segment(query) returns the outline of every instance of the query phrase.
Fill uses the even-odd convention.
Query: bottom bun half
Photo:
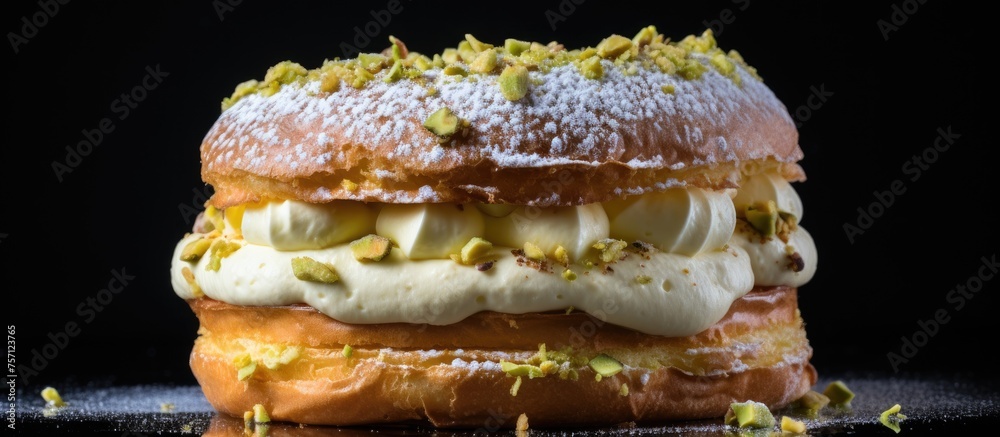
[[[779,409],[806,393],[816,381],[816,371],[809,362],[812,354],[797,307],[796,288],[786,287],[757,288],[735,302],[723,319],[704,332],[688,337],[657,337],[606,323],[598,316],[575,312],[536,313],[517,315],[482,312],[453,325],[378,324],[364,325],[340,323],[307,306],[243,307],[203,298],[188,301],[202,324],[189,362],[209,402],[220,412],[240,417],[256,404],[263,404],[273,420],[310,424],[341,425],[426,422],[441,428],[471,428],[491,430],[514,427],[519,414],[526,413],[533,427],[609,425],[626,422],[647,423],[723,416],[731,403],[754,400]],[[622,363],[622,371],[600,379],[587,362],[603,353]],[[501,369],[501,362],[538,366],[542,360],[543,376],[515,378]],[[238,373],[249,357],[257,366],[241,380]]]

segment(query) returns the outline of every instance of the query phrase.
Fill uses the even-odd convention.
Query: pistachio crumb
[[[266,423],[270,422],[270,418],[265,408],[262,404],[255,404],[253,407],[253,418],[255,423]]]
[[[215,271],[219,271],[221,267],[221,261],[240,249],[242,245],[236,242],[228,240],[224,238],[218,238],[213,241],[209,249],[211,253],[209,262],[206,266],[206,270]]]
[[[244,429],[248,434],[252,432],[254,425],[254,420],[253,422],[254,415],[254,411],[247,411],[243,413],[244,425]]]
[[[575,307],[571,306],[570,306],[566,309],[565,314],[568,315],[575,309]]]
[[[596,48],[599,56],[606,59],[612,59],[616,58],[620,55],[632,48],[632,40],[629,39],[620,35],[615,34],[601,41]]]
[[[480,41],[470,34],[465,34],[465,38],[471,49],[477,53],[493,48],[494,46]]]
[[[898,403],[887,410],[881,413],[880,418],[880,423],[892,430],[898,434],[901,430],[899,424],[908,417],[900,413],[901,407]]]
[[[600,62],[601,58],[596,56],[585,59],[579,63],[579,68],[584,77],[588,79],[599,80],[604,76],[603,68]]]
[[[601,261],[608,263],[613,262],[618,260],[622,252],[628,245],[625,241],[609,238],[608,238],[597,241],[592,247],[600,251],[601,251],[600,257]]]
[[[796,434],[803,434],[806,430],[806,426],[804,422],[793,419],[787,416],[782,416],[780,424],[780,429],[785,432]]]
[[[346,358],[351,358],[353,354],[353,349],[350,345],[346,344],[345,344],[343,349],[342,351],[342,355]]]
[[[554,254],[554,258],[561,264],[567,267],[570,261],[568,251],[562,246],[560,245],[555,248]]]
[[[855,395],[846,385],[843,381],[838,380],[830,383],[825,389],[823,393],[829,399],[830,403],[835,406],[850,407],[850,404]]]
[[[423,126],[435,135],[441,138],[448,138],[456,132],[460,124],[459,117],[446,107],[442,107],[430,115],[424,122]]]
[[[392,251],[392,242],[388,238],[374,234],[370,234],[357,240],[352,241],[349,246],[355,259],[359,261],[380,261]]]
[[[573,271],[569,269],[565,269],[562,274],[562,276],[565,280],[570,281],[575,281],[578,277],[578,275]]]
[[[175,404],[167,402],[162,402],[160,405],[160,412],[164,413],[168,413],[173,412],[176,408]]]
[[[473,237],[469,242],[465,244],[461,250],[459,260],[462,264],[469,265],[476,264],[476,261],[488,255],[493,250],[493,244],[485,239],[478,237]]]
[[[542,261],[547,257],[540,247],[533,243],[529,242],[525,242],[523,248],[524,253],[526,257],[532,260],[538,261]]]
[[[182,275],[189,286],[194,297],[200,297],[204,296],[204,292],[197,283],[194,276],[193,271],[189,267],[185,266],[181,270]]]
[[[602,353],[589,361],[589,365],[599,376],[608,377],[615,375],[623,370],[623,365],[616,359],[606,354]]]
[[[515,39],[506,39],[504,46],[505,50],[513,56],[519,56],[523,52],[530,48],[530,43],[528,42]]]
[[[516,430],[520,436],[524,433],[529,429],[528,418],[525,413],[521,413],[518,417],[516,425]]]
[[[515,381],[512,386],[510,390],[511,395],[516,397],[522,382],[522,380],[521,376],[517,376]]]
[[[675,90],[675,86],[671,84],[666,84],[661,86],[661,89],[664,93],[669,94],[674,94]]]
[[[456,64],[452,64],[445,67],[442,72],[444,75],[453,76],[467,76],[468,72],[461,66]]]
[[[495,69],[497,65],[497,53],[493,50],[487,50],[478,54],[470,66],[470,71],[477,73],[484,74],[489,73]]]
[[[397,81],[403,77],[403,65],[401,60],[395,60],[392,66],[386,75],[382,80],[387,83],[391,83]]]
[[[45,387],[41,392],[42,399],[46,401],[46,405],[50,407],[63,407],[68,404],[64,401],[61,396],[55,388],[51,387]]]
[[[744,216],[749,224],[758,232],[765,237],[769,237],[775,235],[777,226],[778,217],[778,210],[775,201],[771,200],[761,201],[747,206],[744,211]]]
[[[620,388],[619,392],[620,396],[624,397],[629,395],[629,389],[627,385],[627,383],[623,383]]]
[[[741,403],[732,403],[724,418],[725,424],[737,426],[741,428],[773,428],[775,425],[775,421],[770,411],[766,405],[762,403],[749,400]]]
[[[332,93],[340,90],[341,78],[335,74],[331,73],[323,74],[320,84],[320,90],[323,92]]]
[[[528,91],[529,77],[527,68],[521,65],[515,65],[505,68],[499,77],[498,82],[501,92],[508,101],[517,101],[526,96]]]
[[[181,253],[180,260],[190,262],[198,261],[208,250],[212,243],[212,241],[206,238],[200,238],[186,244]]]
[[[644,285],[649,284],[652,280],[653,279],[649,276],[645,275],[639,275],[635,277],[636,281],[636,282],[642,285]]]
[[[352,192],[356,191],[359,187],[360,186],[356,183],[348,179],[343,179],[341,183],[341,187],[346,190]]]
[[[309,257],[295,257],[291,261],[294,276],[299,279],[304,281],[331,284],[338,281],[339,277],[333,267]]]

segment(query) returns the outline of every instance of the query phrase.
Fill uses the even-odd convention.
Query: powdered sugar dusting
[[[529,95],[515,103],[504,98],[493,75],[447,76],[434,69],[425,72],[417,79],[384,83],[384,70],[359,91],[347,86],[333,93],[320,93],[317,81],[287,84],[272,96],[248,95],[224,112],[208,136],[217,136],[212,149],[221,149],[206,166],[228,166],[255,175],[272,176],[278,165],[295,167],[300,172],[328,172],[347,157],[340,147],[366,148],[368,154],[394,159],[415,155],[418,159],[407,164],[414,173],[444,165],[472,165],[485,161],[502,167],[529,168],[563,165],[598,166],[608,162],[620,162],[633,169],[684,168],[673,153],[647,155],[627,145],[649,141],[651,133],[634,133],[637,122],[655,126],[656,135],[676,139],[683,149],[698,151],[695,166],[738,161],[735,145],[743,145],[754,138],[730,139],[718,134],[730,123],[749,120],[745,107],[783,108],[766,86],[738,66],[741,85],[710,68],[698,79],[689,81],[654,69],[640,68],[633,75],[603,59],[605,75],[602,80],[585,79],[573,63],[530,73]],[[452,144],[442,144],[419,122],[443,106],[468,122],[467,130]],[[285,131],[288,116],[319,131],[304,141],[294,129]],[[419,193],[399,194],[403,203],[437,198],[433,187],[424,186]],[[378,160],[372,160],[374,168],[363,169],[382,176],[399,175],[399,168],[379,168]],[[674,93],[662,92],[662,85],[674,85]],[[316,143],[303,148],[301,141]],[[691,55],[707,63],[703,55]],[[653,187],[634,187],[644,191]]]

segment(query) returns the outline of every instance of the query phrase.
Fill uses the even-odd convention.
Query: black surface
[[[992,29],[979,7],[971,3],[926,1],[911,15],[896,11],[915,0],[859,2],[766,2],[756,1],[675,2],[581,1],[552,29],[545,13],[570,10],[571,0],[496,3],[444,2],[424,3],[402,0],[403,10],[383,29],[368,49],[381,50],[390,34],[402,38],[412,50],[430,53],[457,43],[467,31],[494,43],[508,36],[540,41],[559,40],[569,46],[593,45],[612,32],[630,35],[648,23],[674,38],[698,32],[729,11],[736,18],[716,33],[721,47],[738,49],[794,114],[818,87],[835,94],[799,121],[808,181],[797,186],[806,208],[803,224],[815,238],[820,256],[818,275],[800,291],[800,304],[821,376],[849,372],[962,372],[979,379],[995,373],[995,364],[980,352],[997,330],[997,279],[984,280],[980,291],[961,298],[956,287],[976,276],[983,257],[992,258],[998,249],[995,164],[997,149],[993,132],[994,74],[985,59],[992,58]],[[125,389],[136,384],[195,384],[186,361],[198,326],[188,307],[171,291],[167,272],[174,243],[191,227],[184,208],[198,207],[206,187],[200,182],[198,145],[219,112],[219,101],[243,80],[262,77],[268,66],[289,58],[311,68],[342,53],[340,49],[387,1],[314,3],[247,1],[217,11],[220,2],[68,2],[17,49],[4,47],[8,106],[4,147],[0,154],[0,185],[4,200],[0,217],[0,263],[4,264],[3,325],[14,327],[16,387],[34,394],[47,384],[81,384],[99,377]],[[77,143],[105,117],[114,117],[115,127],[77,168],[58,180],[50,164],[66,160],[65,146]],[[857,221],[859,207],[866,208],[897,179],[906,187],[864,233],[850,241],[842,227]],[[150,66],[170,74],[121,120],[113,102],[141,82]],[[5,4],[3,25],[9,37],[52,2],[31,0]],[[934,145],[938,129],[950,127],[961,136],[914,180],[911,160]],[[113,277],[113,269],[135,278],[100,311],[86,309]],[[899,27],[884,38],[877,22],[896,19]],[[62,336],[69,322],[79,326],[76,336]],[[945,316],[936,328],[928,322],[937,312]]]
[[[903,435],[943,434],[950,435],[983,432],[993,435],[1000,429],[1000,397],[997,393],[997,381],[972,380],[962,377],[938,375],[918,378],[877,375],[856,376],[845,375],[842,379],[857,395],[848,409],[828,407],[813,419],[785,411],[774,411],[775,418],[780,421],[782,413],[805,422],[810,436],[850,435],[894,435],[877,420],[882,412],[898,403],[907,417],[901,425]],[[161,435],[206,434],[217,436],[243,436],[243,420],[214,413],[197,386],[157,386],[101,387],[91,386],[66,386],[60,390],[68,406],[55,410],[46,406],[36,393],[21,393],[18,429],[25,434],[46,435],[57,432],[89,433],[94,435],[153,434]],[[532,436],[581,435],[643,435],[722,436],[739,430],[723,425],[721,418],[672,424],[588,429],[531,429]],[[342,428],[272,423],[269,427],[270,435],[309,436],[377,434],[386,435],[422,435],[465,436],[485,433],[488,429],[434,431],[425,424],[402,427],[356,427]],[[175,408],[170,412],[161,412],[162,403],[171,403]],[[821,380],[815,388],[821,391],[830,380]],[[512,435],[512,431],[499,431]]]

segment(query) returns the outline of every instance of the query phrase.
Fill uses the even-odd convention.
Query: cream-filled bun
[[[648,26],[632,37],[613,35],[583,49],[516,40],[482,41],[469,35],[455,47],[430,56],[413,51],[394,37],[385,51],[326,61],[314,70],[289,61],[276,64],[260,79],[239,84],[201,144],[202,178],[216,190],[194,230],[175,245],[170,280],[177,295],[188,302],[202,325],[189,362],[209,402],[219,411],[239,418],[259,403],[273,420],[311,424],[352,425],[425,421],[437,427],[513,427],[523,411],[534,426],[581,426],[723,417],[732,401],[756,400],[778,409],[804,395],[817,379],[797,302],[797,288],[812,279],[817,263],[814,241],[801,225],[803,204],[790,183],[804,180],[797,131],[785,107],[737,52],[719,50],[711,32],[672,41]]]

